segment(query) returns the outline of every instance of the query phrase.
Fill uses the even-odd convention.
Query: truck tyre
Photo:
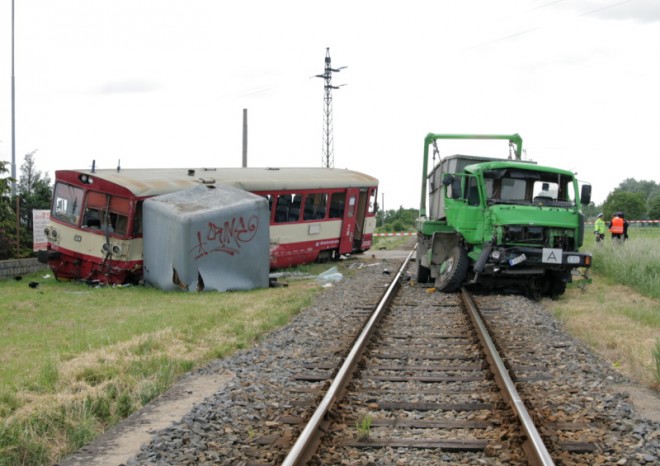
[[[549,296],[553,299],[557,299],[560,296],[564,294],[567,286],[566,282],[559,277],[553,277],[550,282]]]
[[[435,286],[439,291],[450,292],[456,291],[460,287],[466,276],[469,264],[469,259],[464,248],[460,244],[452,247],[447,258],[439,267],[439,273],[435,281]]]

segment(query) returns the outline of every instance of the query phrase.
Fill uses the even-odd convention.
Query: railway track
[[[555,464],[544,442],[552,443],[554,449],[579,453],[596,451],[597,447],[589,441],[558,442],[548,435],[543,439],[525,405],[470,294],[464,288],[461,294],[439,296],[419,288],[405,287],[399,291],[397,286],[407,267],[406,261],[354,344],[325,395],[282,464],[339,464],[348,460],[363,462],[375,461],[392,464],[464,463],[477,459],[497,458],[500,462],[539,465]]]
[[[501,387],[507,384],[493,369],[460,294],[437,293],[408,281],[411,274],[404,265],[396,274],[388,263],[371,262],[352,279],[332,289],[290,324],[254,348],[217,364],[237,374],[234,380],[176,424],[160,434],[126,465],[213,464],[255,466],[290,464],[612,464],[638,456],[653,462],[656,428],[651,424],[634,424],[624,399],[608,394],[602,382],[611,372],[593,366],[595,359],[575,346],[540,306],[520,296],[477,295],[472,297],[499,353],[518,395],[504,395]],[[519,412],[525,407],[540,436],[540,443],[524,426]],[[542,452],[533,454],[534,442],[545,446],[550,459]],[[371,331],[362,329],[369,321],[375,325]],[[386,294],[389,304],[380,301]]]

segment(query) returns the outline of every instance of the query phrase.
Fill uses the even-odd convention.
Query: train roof
[[[275,167],[249,168],[237,167],[233,168],[196,168],[192,169],[180,168],[130,169],[98,169],[93,172],[89,170],[56,170],[56,179],[61,180],[84,177],[92,183],[97,179],[123,187],[138,197],[144,197],[158,195],[176,191],[200,184],[212,184],[219,183],[231,185],[251,192],[264,191],[315,189],[378,186],[378,179],[363,173],[346,169],[295,167]]]

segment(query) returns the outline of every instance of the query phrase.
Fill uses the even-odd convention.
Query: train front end
[[[64,280],[78,280],[113,284],[136,283],[142,279],[142,243],[141,230],[136,213],[139,204],[137,199],[123,192],[119,195],[101,179],[71,171],[57,171],[49,225],[44,229],[48,242],[47,249],[38,253],[40,262],[48,264],[57,279]]]

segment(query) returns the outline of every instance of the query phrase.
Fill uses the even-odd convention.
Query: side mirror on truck
[[[585,184],[586,185],[582,185],[581,190],[580,200],[582,205],[588,205],[591,201],[591,185]]]

